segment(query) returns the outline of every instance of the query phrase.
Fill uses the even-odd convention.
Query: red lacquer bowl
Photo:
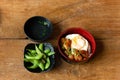
[[[96,44],[93,36],[87,31],[83,29],[79,28],[70,28],[66,30],[61,33],[58,38],[58,49],[60,53],[60,54],[64,60],[71,63],[72,62],[85,62],[89,60],[94,54],[96,49]],[[64,50],[63,52],[62,48],[60,44],[61,42],[61,38],[66,36],[67,35],[70,34],[79,34],[85,38],[86,39],[87,39],[90,45],[91,48],[90,52],[91,50],[89,58],[87,60],[77,61],[69,59],[67,55],[65,55]]]

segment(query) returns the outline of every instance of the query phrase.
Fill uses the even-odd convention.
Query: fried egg
[[[78,34],[70,34],[66,36],[66,38],[71,40],[72,41],[71,46],[71,48],[74,48],[80,50],[86,50],[87,52],[89,45],[89,44],[87,40],[82,36]]]

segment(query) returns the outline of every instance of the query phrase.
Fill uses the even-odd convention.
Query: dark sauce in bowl
[[[26,34],[28,37],[29,38],[35,41],[43,41],[49,37],[50,37],[50,36],[52,32],[52,28],[53,30],[51,22],[47,19],[43,17],[39,16],[34,16],[36,17],[33,17],[27,20],[24,26],[24,30]]]

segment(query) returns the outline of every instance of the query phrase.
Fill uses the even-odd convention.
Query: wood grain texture
[[[88,30],[98,39],[110,38],[110,36],[113,36],[113,38],[120,38],[119,33],[120,35],[120,27],[119,29],[120,22],[119,24],[120,18],[120,4],[119,6],[120,1],[118,0],[95,0],[63,0],[65,1],[57,0],[49,0],[51,1],[45,0],[23,0],[24,1],[18,0],[13,0],[9,1],[3,0],[1,1],[0,2],[0,38],[25,38],[26,36],[23,29],[25,21],[32,16],[34,16],[39,15],[44,16],[51,20],[54,25],[55,30],[56,29],[59,28],[62,30],[63,30],[70,27],[81,27],[87,30]]]
[[[66,80],[70,79],[71,80],[79,80],[77,79],[84,80],[118,80],[120,79],[118,75],[119,75],[120,68],[119,70],[120,64],[120,54],[119,56],[120,49],[118,49],[119,47],[120,41],[112,40],[98,40],[96,41],[98,45],[97,46],[96,54],[88,63],[82,64],[69,64],[64,61],[61,59],[59,59],[55,67],[51,71],[44,73],[32,73],[28,71],[24,68],[23,61],[23,51],[26,44],[31,43],[31,41],[27,40],[0,40],[0,76],[0,80],[40,80],[38,79],[45,80],[49,80],[47,79],[54,80],[61,80],[65,78],[66,78]],[[55,47],[56,45],[56,43],[52,41],[50,41]],[[112,47],[114,45],[116,47]],[[112,50],[111,51],[111,46],[112,48]]]
[[[120,0],[0,0],[0,80],[64,80],[116,80],[120,80],[120,76],[119,78],[120,72],[120,34]],[[24,47],[29,43],[34,43],[34,42],[27,39],[23,29],[25,21],[29,18],[36,15],[40,16],[44,16],[48,18],[53,24],[53,28],[54,30],[52,36],[47,40],[45,42],[51,42],[57,51],[57,39],[59,34],[66,29],[72,27],[80,27],[89,31],[95,38],[97,46],[96,54],[94,56],[88,63],[82,64],[75,64],[77,65],[69,64],[67,63],[60,58],[60,56],[57,56],[57,62],[55,66],[51,71],[44,73],[37,73],[39,74],[29,72],[24,68],[23,61],[23,55]]]

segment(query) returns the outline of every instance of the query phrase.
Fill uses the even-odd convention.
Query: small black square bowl
[[[46,40],[49,36],[50,37],[51,34],[53,29],[52,24],[47,18],[40,16],[35,16],[30,18],[25,22],[24,27],[24,31],[28,38],[32,39],[31,40],[39,42],[42,41]]]
[[[50,56],[49,57],[50,61],[50,65],[47,69],[43,70],[42,70],[38,67],[34,69],[27,68],[32,65],[34,65],[29,62],[24,61],[23,64],[24,62],[24,67],[29,71],[34,73],[47,72],[51,70],[51,68],[52,70],[55,65],[55,54],[54,54]],[[33,50],[35,50],[35,45],[38,46],[39,44],[34,43],[30,43],[26,45],[24,51],[24,58],[25,60],[25,55],[26,55],[28,51],[29,53],[28,49]],[[49,48],[53,53],[54,51],[54,50],[53,46],[49,43],[42,43],[45,45],[44,49],[48,49]],[[47,55],[47,57],[48,57],[48,56]]]

